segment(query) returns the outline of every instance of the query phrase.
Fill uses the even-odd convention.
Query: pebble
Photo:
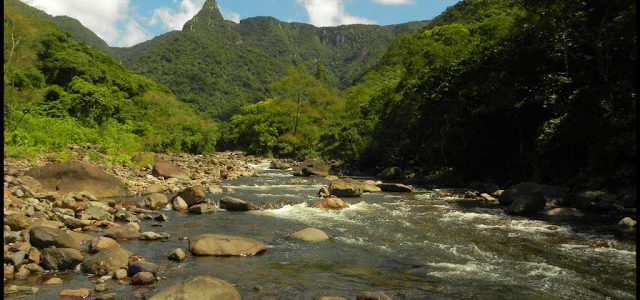
[[[97,284],[94,289],[95,289],[96,292],[103,292],[107,290],[107,287],[105,283],[99,283],[101,284]]]

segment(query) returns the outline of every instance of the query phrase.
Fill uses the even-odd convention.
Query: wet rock
[[[318,299],[320,300],[347,300],[349,299],[341,297],[327,296],[323,296]]]
[[[105,275],[122,268],[126,268],[129,263],[129,257],[133,255],[130,251],[122,248],[107,248],[84,260],[82,268],[85,273],[95,274],[101,276]]]
[[[219,203],[220,203],[220,208],[225,209],[229,211],[243,211],[256,210],[255,206],[240,199],[232,197],[227,196],[222,198]]]
[[[105,293],[103,294],[96,295],[96,300],[110,300],[118,298],[116,293]]]
[[[589,244],[588,246],[592,248],[610,248],[611,246],[610,242],[606,240],[598,240]]]
[[[91,252],[95,253],[100,251],[104,249],[115,248],[121,247],[114,239],[107,237],[97,237],[92,240],[89,248]]]
[[[59,278],[55,277],[53,277],[43,282],[43,284],[48,285],[55,285],[62,284],[63,282],[63,280]]]
[[[60,292],[59,295],[61,297],[66,297],[83,298],[87,298],[91,294],[91,290],[89,289],[83,288],[81,289],[67,289]]]
[[[137,273],[131,277],[132,281],[132,284],[137,285],[147,285],[151,284],[156,281],[155,277],[152,273],[148,272],[139,272]]]
[[[322,159],[314,158],[307,158],[298,166],[300,175],[305,176],[325,176],[329,175],[330,165]]]
[[[98,197],[114,197],[127,196],[127,190],[123,182],[115,176],[110,175],[100,168],[91,165],[76,161],[71,161],[66,163],[52,164],[42,167],[34,168],[29,170],[25,174],[34,178],[41,183],[44,189],[61,193],[87,191]]]
[[[120,279],[124,279],[128,277],[128,271],[125,269],[119,269],[114,272],[114,278],[120,280]]]
[[[168,258],[169,259],[175,261],[181,261],[185,259],[186,258],[186,254],[183,249],[179,248],[176,248],[169,253]]]
[[[104,236],[112,238],[116,240],[127,239],[138,239],[140,235],[139,228],[136,223],[130,223],[123,226],[110,228],[105,231]]]
[[[53,246],[60,248],[67,248],[80,249],[80,245],[76,242],[70,234],[64,231],[47,227],[37,226],[33,227],[29,230],[30,241],[31,245],[40,248],[44,248]]]
[[[296,239],[301,240],[307,242],[321,242],[329,239],[329,237],[324,231],[314,228],[307,228],[302,230],[301,230],[294,233],[290,235],[290,237]]]
[[[115,218],[115,219],[127,222],[138,222],[140,219],[131,212],[121,209],[117,209],[116,213],[114,214]]]
[[[238,291],[229,283],[223,280],[209,276],[197,276],[168,287],[148,299],[151,300],[164,300],[179,299],[202,300],[214,299],[221,300],[240,300],[241,297]]]
[[[154,220],[164,222],[169,220],[168,216],[165,216],[167,215],[161,213],[161,214],[156,215],[158,216],[153,217]]]
[[[189,175],[181,168],[177,166],[161,160],[157,159],[156,160],[153,165],[152,170],[152,175],[156,177],[173,178],[184,180],[190,180]]]
[[[618,222],[618,225],[625,228],[632,228],[636,226],[636,221],[633,219],[629,217],[625,217]]]
[[[360,197],[362,194],[362,190],[359,185],[352,182],[350,183],[344,180],[337,180],[331,182],[329,188],[330,193],[338,197]]]
[[[140,272],[148,272],[154,274],[152,275],[156,275],[158,271],[159,267],[158,265],[150,262],[142,261],[136,261],[129,264],[128,269],[128,275],[131,277]]]
[[[509,205],[506,211],[511,214],[518,215],[526,215],[535,213],[545,208],[545,205],[558,206],[556,205],[563,202],[566,196],[566,192],[563,188],[531,182],[524,182],[510,187],[502,193],[499,199],[500,204]]]
[[[166,239],[170,237],[170,235],[166,233],[159,233],[148,231],[150,232],[143,232],[140,237],[139,239],[142,240],[153,240]]]
[[[202,203],[200,204],[194,205],[188,208],[190,213],[198,214],[213,213],[221,210],[214,204],[208,203]]]
[[[345,208],[350,207],[339,198],[334,198],[336,197],[332,198],[328,198],[325,200],[320,201],[315,203],[312,207],[317,208],[336,210],[344,209]]]
[[[380,292],[364,291],[357,295],[356,299],[359,300],[391,300],[393,299],[385,294],[386,293]]]
[[[30,273],[34,274],[37,273],[44,273],[45,271],[45,269],[39,265],[34,263],[29,263],[25,265],[24,265],[26,269],[30,271]]]
[[[147,200],[148,206],[155,210],[160,210],[164,209],[167,205],[168,201],[167,197],[163,194],[157,193],[152,194],[147,196]]]
[[[23,214],[11,214],[4,217],[4,224],[9,226],[12,230],[17,231],[28,228],[30,225],[32,221],[31,219]]]
[[[189,207],[200,203],[206,203],[205,192],[205,188],[200,185],[196,185],[198,186],[193,186],[185,189],[179,192],[177,196],[181,197]]]
[[[178,196],[172,199],[172,206],[174,210],[179,211],[187,210],[189,207],[182,197]]]
[[[83,255],[79,250],[70,248],[46,248],[42,250],[42,262],[44,267],[50,270],[72,270],[79,264],[83,261]]]
[[[27,253],[26,251],[18,251],[11,254],[6,258],[5,257],[5,262],[8,259],[9,262],[17,268],[18,268],[24,264]]]
[[[192,238],[189,242],[189,249],[192,254],[200,256],[246,256],[255,255],[264,251],[266,251],[266,245],[258,241],[249,238],[216,234],[202,234]]]
[[[572,198],[570,202],[572,207],[576,207],[586,211],[603,211],[614,210],[618,209],[618,204],[616,200],[617,196],[613,194],[604,191],[596,190],[587,190],[579,193]]]
[[[383,191],[386,192],[413,192],[413,187],[409,185],[407,185],[396,183],[380,183],[376,185]]]
[[[556,208],[544,211],[543,214],[554,217],[582,217],[585,215],[579,209],[566,207],[558,207],[560,208]]]
[[[321,187],[317,194],[318,197],[326,198],[330,196],[331,194],[328,187],[324,186],[322,187]]]
[[[486,193],[481,193],[480,196],[483,200],[491,202],[498,202],[498,200],[492,196]]]

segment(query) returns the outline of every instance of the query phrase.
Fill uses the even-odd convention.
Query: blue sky
[[[238,22],[242,19],[258,16],[271,16],[286,22],[299,22],[312,24],[318,26],[332,26],[357,23],[386,25],[430,19],[442,13],[447,7],[455,4],[459,0],[217,0],[218,5],[225,19]],[[93,31],[111,46],[131,46],[172,30],[178,30],[200,10],[206,0],[24,0],[20,0],[53,15],[67,15],[77,19],[84,25]]]

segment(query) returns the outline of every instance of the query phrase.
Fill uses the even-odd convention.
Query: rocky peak
[[[183,26],[183,31],[195,31],[199,29],[214,28],[222,26],[224,19],[221,14],[218,6],[216,0],[207,0],[204,4],[201,10],[190,20]]]

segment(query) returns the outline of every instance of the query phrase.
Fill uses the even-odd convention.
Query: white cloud
[[[373,0],[375,3],[385,5],[411,5],[415,4],[415,0]]]
[[[308,14],[310,21],[310,23],[316,26],[334,26],[348,24],[375,24],[376,22],[365,18],[349,15],[344,8],[343,0],[298,0],[296,1],[304,6]]]
[[[130,0],[111,0],[107,1],[101,0],[96,1],[78,0],[20,0],[25,3],[42,10],[49,14],[54,16],[65,15],[77,19],[85,26],[91,30],[104,40],[110,45],[116,45],[121,38],[122,33],[118,29],[118,23],[126,20],[128,15]]]
[[[169,8],[165,7],[158,8],[154,10],[153,15],[148,25],[154,25],[161,23],[166,29],[173,30],[180,30],[187,21],[188,21],[199,12],[203,5],[205,0],[182,0],[179,6],[180,7],[178,11],[174,11]]]
[[[129,47],[142,42],[150,39],[152,36],[143,28],[135,21],[131,20],[126,24],[124,36],[119,42],[120,45],[124,47]]]

